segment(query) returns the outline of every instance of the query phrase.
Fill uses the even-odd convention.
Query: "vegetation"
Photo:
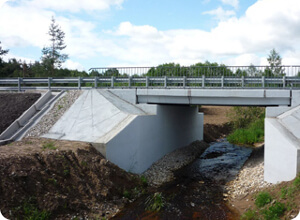
[[[289,219],[291,218],[291,213],[294,213],[294,215],[298,215],[299,209],[297,201],[299,201],[300,197],[300,176],[298,175],[294,180],[290,182],[282,183],[281,184],[258,193],[255,197],[255,207],[246,211],[241,217],[241,219],[246,220],[258,220],[262,219],[266,220]]]
[[[262,119],[259,119],[250,124],[249,125],[247,128],[238,129],[228,136],[227,138],[230,143],[239,144],[251,145],[255,143],[263,142],[264,140],[264,118],[260,118]]]
[[[56,150],[57,148],[54,144],[54,142],[47,142],[45,143],[44,143],[42,148],[44,149],[42,150],[48,149],[52,150]]]
[[[0,43],[0,59],[1,61],[1,56],[6,55],[8,52],[8,50],[6,50],[2,49],[1,44],[1,40]]]
[[[17,219],[32,220],[45,220],[50,219],[51,213],[44,210],[41,210],[37,208],[37,203],[36,198],[32,197],[28,199],[30,200],[24,202],[22,206],[18,207],[12,211],[16,214],[17,218]]]
[[[149,196],[146,200],[145,204],[146,206],[146,210],[153,211],[160,211],[165,205],[165,199],[162,194],[163,193],[157,192],[155,193],[151,196]]]
[[[239,144],[244,144],[251,145],[258,142],[262,142],[264,137],[264,126],[265,108],[257,107],[233,107],[234,111],[228,116],[232,119],[233,133],[228,136],[227,138],[230,143]]]
[[[268,204],[272,201],[272,197],[271,197],[270,193],[266,192],[261,192],[256,196],[255,205],[260,208],[266,205],[267,204]]]

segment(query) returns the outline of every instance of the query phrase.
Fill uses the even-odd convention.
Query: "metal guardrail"
[[[232,67],[224,66],[220,66],[216,67],[212,66],[196,67],[190,67],[135,67],[107,68],[94,68],[90,69],[90,75],[95,75],[92,77],[46,78],[0,78],[0,90],[9,90],[46,89],[52,90],[61,89],[79,89],[102,88],[204,88],[260,88],[293,89],[300,89],[300,66],[282,66],[278,67],[264,66],[236,66]]]

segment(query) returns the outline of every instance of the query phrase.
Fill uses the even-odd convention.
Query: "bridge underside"
[[[158,104],[169,104],[192,105],[215,105],[240,106],[291,106],[291,92],[288,90],[245,89],[177,89],[137,89],[136,92],[137,99],[137,103]]]

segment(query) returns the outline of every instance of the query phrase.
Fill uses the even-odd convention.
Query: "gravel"
[[[265,182],[264,179],[264,155],[263,151],[264,149],[262,145],[259,149],[255,149],[253,155],[248,160],[242,168],[236,178],[232,181],[228,183],[227,182],[226,189],[228,190],[228,194],[232,199],[245,197],[249,194],[256,193],[254,192],[260,191],[264,188],[272,186],[273,184]]]
[[[166,155],[162,158],[156,162],[146,171],[143,174],[147,179],[150,185],[155,186],[159,186],[174,179],[174,174],[172,173],[182,167],[187,165],[200,156],[209,145],[202,141],[196,141],[185,147],[180,148]]]
[[[38,137],[48,132],[51,128],[60,118],[70,107],[77,99],[82,93],[82,91],[78,90],[68,90],[54,105],[50,111],[44,115],[38,123],[27,132],[26,137]]]

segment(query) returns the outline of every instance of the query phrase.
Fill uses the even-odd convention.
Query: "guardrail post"
[[[128,86],[130,89],[132,81],[132,77],[130,75],[128,78]]]
[[[286,76],[283,76],[283,88],[287,87],[286,86]]]
[[[149,78],[150,77],[146,76],[146,88],[150,87],[149,86]]]
[[[224,76],[222,76],[221,79],[221,88],[224,88]]]
[[[164,88],[167,88],[167,76],[165,76],[164,79]]]
[[[21,89],[21,79],[22,78],[18,77],[18,90],[20,93]]]
[[[78,89],[81,90],[81,77],[79,75],[78,80]]]
[[[187,87],[186,86],[186,76],[183,76],[183,88]]]
[[[244,76],[242,76],[241,81],[242,79],[241,85],[242,83],[242,88],[244,88],[244,79],[245,81]]]
[[[114,83],[115,79],[113,75],[111,78],[111,88],[114,88]]]
[[[97,88],[98,86],[98,78],[99,77],[95,76],[94,83],[94,87]]]
[[[206,87],[205,86],[205,75],[202,75],[202,88]]]
[[[262,88],[265,88],[265,76],[262,76]]]
[[[51,90],[51,85],[52,77],[48,77],[48,90]]]

